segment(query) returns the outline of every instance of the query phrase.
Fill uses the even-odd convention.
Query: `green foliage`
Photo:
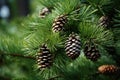
[[[104,44],[105,46],[105,43],[111,43],[112,39],[112,33],[108,30],[106,30],[101,26],[91,23],[87,23],[83,22],[84,23],[80,23],[79,27],[80,35],[83,40],[83,41],[87,41],[88,40],[93,39],[95,43],[96,42],[98,44],[103,45]]]
[[[110,11],[113,10],[113,1],[109,0],[87,0],[89,3],[90,4],[95,8],[98,9],[98,14],[103,15],[109,15]]]
[[[114,29],[113,30],[115,43],[115,48],[118,55],[120,55],[120,48],[119,50],[120,46],[120,37],[117,36],[120,36],[120,10],[116,10],[117,13],[116,14],[113,19],[113,25]]]
[[[14,80],[35,80],[33,79],[37,80],[40,80],[38,75],[36,74],[38,74],[37,71],[32,71],[34,70],[32,65],[30,65],[35,63],[35,61],[28,59],[20,58],[16,57],[18,58],[14,58],[9,56],[5,57],[4,55],[4,58],[2,57],[4,60],[4,64],[2,65],[0,65],[0,79],[4,80],[7,80],[3,78],[4,79],[2,79],[1,75],[2,76],[9,79]]]
[[[52,54],[54,54],[54,62],[52,66],[48,69],[40,70],[40,76],[46,79],[51,78],[54,76],[64,76],[60,79],[64,78],[62,79],[67,80],[73,80],[76,78],[85,80],[84,79],[90,80],[94,78],[89,76],[91,76],[96,73],[97,72],[95,72],[98,66],[98,65],[102,64],[107,63],[111,60],[110,59],[106,58],[105,54],[101,54],[104,56],[98,62],[94,63],[86,59],[83,55],[83,52],[81,55],[77,60],[73,61],[72,61],[65,55],[64,46],[65,40],[67,35],[74,31],[75,32],[79,33],[81,40],[82,38],[82,43],[84,43],[89,40],[92,39],[93,39],[95,43],[99,45],[102,50],[103,48],[103,52],[100,53],[106,53],[106,51],[104,51],[103,45],[105,45],[109,43],[111,44],[112,42],[112,33],[108,30],[107,30],[103,27],[98,25],[96,19],[97,18],[95,14],[95,11],[96,13],[97,9],[95,9],[90,5],[81,4],[79,0],[75,0],[71,1],[70,0],[67,0],[63,1],[59,1],[55,4],[54,9],[51,14],[50,14],[46,17],[43,19],[40,18],[35,15],[29,16],[28,20],[26,20],[24,25],[22,26],[27,26],[25,29],[24,48],[25,52],[33,56],[38,52],[39,48],[43,43],[47,44]],[[66,23],[65,28],[66,32],[57,33],[53,33],[52,30],[52,25],[55,18],[62,14],[67,14],[68,20],[67,25]],[[82,76],[80,76],[76,74],[80,74]],[[111,61],[111,63],[113,62],[114,64],[114,61]],[[34,67],[37,68],[37,66]],[[93,71],[93,73],[90,72]],[[83,71],[82,73],[80,72]]]
[[[117,41],[116,44],[116,50],[119,55],[120,55],[120,41]]]
[[[55,5],[55,12],[58,14],[69,14],[77,9],[79,9],[80,1],[78,0],[71,0],[73,1],[69,0],[63,0],[65,1],[60,1],[59,3]]]
[[[2,39],[0,39],[0,50],[7,53],[23,53],[22,50],[22,42],[18,41],[20,40],[14,37],[5,36],[1,36]]]
[[[112,27],[119,27],[120,25],[120,10],[116,10],[117,14],[115,16],[113,20],[114,22],[114,26]]]
[[[63,43],[62,40],[64,39],[58,35],[60,34],[56,34],[52,33],[51,28],[51,24],[52,26],[53,19],[51,19],[48,15],[48,18],[44,19],[37,18],[33,18],[30,20],[35,20],[35,21],[31,23],[32,22],[25,22],[29,24],[24,25],[24,26],[28,25],[26,26],[30,25],[30,26],[26,28],[25,36],[24,41],[25,50],[29,51],[27,52],[29,53],[36,52],[36,51],[39,47],[41,45],[44,43],[46,43],[52,52],[54,52],[55,49],[56,51],[56,47],[61,47]],[[34,55],[36,54],[34,53],[33,53]]]
[[[92,17],[96,15],[93,15],[97,10],[98,9],[94,9],[91,5],[82,5],[80,9],[80,13],[79,11],[80,17],[79,16],[80,20],[81,21],[83,21],[86,22],[84,21],[91,22],[94,20],[94,17]],[[93,20],[92,21],[92,19],[93,19]]]
[[[62,0],[39,0],[40,3],[44,6],[50,8],[50,7],[54,7],[54,6],[57,2],[64,1]]]
[[[81,80],[91,80],[96,79],[100,80],[103,76],[101,78],[97,73],[97,67],[105,63],[110,64],[114,64],[114,63],[112,60],[111,62],[108,60],[111,60],[110,57],[106,59],[105,58],[107,57],[103,56],[98,62],[94,62],[94,63],[85,58],[86,57],[82,54],[84,53],[81,53],[80,57],[74,61],[73,61],[65,67],[64,66],[61,70],[61,73],[63,77],[63,79],[61,80],[75,80],[75,79],[79,80],[83,79]],[[104,78],[103,80],[109,79],[109,78],[104,76]]]
[[[100,1],[96,0],[92,1],[94,0],[87,0],[88,2],[96,6],[99,5],[101,5],[102,6],[107,4],[110,3],[111,0],[98,0]]]
[[[1,22],[0,31],[0,51],[7,53],[22,53],[23,55],[22,47],[23,49],[23,39],[21,39],[23,35],[21,32],[23,28],[19,25],[21,24],[17,24],[15,23],[20,23],[21,22],[20,18],[19,20],[17,19],[15,20],[14,20],[10,22],[9,23],[5,21]]]
[[[4,75],[3,76],[7,75],[13,80],[47,80],[45,79],[52,80],[111,80],[111,77],[100,74],[98,74],[98,67],[105,64],[111,64],[115,65],[117,64],[119,65],[116,60],[120,60],[119,59],[117,55],[120,55],[120,49],[119,51],[120,45],[120,36],[119,38],[120,30],[119,28],[120,24],[120,13],[119,8],[116,12],[113,19],[113,26],[118,28],[114,28],[108,29],[104,27],[99,25],[98,20],[99,16],[98,14],[102,15],[104,14],[105,15],[111,11],[112,4],[117,2],[115,2],[110,0],[78,0],[40,0],[36,1],[38,5],[42,10],[42,7],[52,8],[52,12],[47,16],[45,18],[41,18],[38,16],[38,12],[33,13],[33,15],[30,15],[26,17],[23,21],[22,25],[19,24],[19,20],[13,20],[16,24],[17,28],[11,27],[8,29],[6,27],[1,29],[0,36],[0,51],[11,54],[13,53],[16,54],[20,54],[23,58],[14,58],[9,56],[1,58],[4,54],[0,53],[0,66],[3,58],[6,62],[6,67],[4,63],[0,68],[0,75]],[[65,42],[68,36],[68,35],[73,32],[77,33],[80,37],[82,45],[80,56],[75,60],[72,60],[66,55],[64,47]],[[54,58],[53,59],[53,64],[50,68],[42,69],[38,69],[38,65],[36,65],[36,62],[33,58],[32,60],[22,59],[26,56],[34,58],[38,52],[42,44],[47,44],[47,46],[50,50],[51,54],[53,54]],[[90,40],[91,40],[97,45],[101,55],[101,58],[97,60],[99,61],[93,62],[91,61],[86,58],[83,51],[85,45],[84,43]],[[52,28],[55,18],[59,16],[59,15],[63,15],[66,14],[68,20],[64,27],[65,29],[62,31],[57,33],[53,33]],[[106,51],[105,47],[111,47],[109,46],[114,46],[117,52],[113,54],[115,55],[108,54],[107,49]],[[117,56],[118,59],[114,59],[114,55],[115,56]],[[16,32],[11,32],[14,31]]]

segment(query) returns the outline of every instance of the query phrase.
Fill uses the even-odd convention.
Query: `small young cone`
[[[40,48],[40,52],[38,52],[36,57],[38,66],[38,68],[44,69],[42,68],[48,68],[52,65],[53,61],[52,59],[53,57],[46,45],[45,44],[41,46],[43,47]]]
[[[41,10],[43,11],[40,11],[40,17],[43,18],[47,16],[51,11],[51,10],[46,7]]]
[[[116,74],[120,72],[120,68],[114,65],[103,65],[99,67],[98,68],[99,73],[107,75],[111,75]]]
[[[52,31],[55,32],[59,32],[63,30],[64,28],[64,26],[67,22],[67,16],[65,15],[61,15],[56,18],[55,19],[52,26]]]
[[[99,20],[99,24],[102,26],[107,27],[110,25],[110,20],[108,16],[102,16]]]
[[[72,34],[71,33],[66,41],[65,45],[65,49],[67,56],[71,58],[72,59],[77,59],[75,58],[79,57],[80,54],[81,44],[80,38],[77,34],[73,33]]]
[[[100,58],[100,54],[99,51],[94,44],[90,43],[86,43],[84,50],[84,54],[86,57],[86,58],[91,60],[92,61],[96,61]]]

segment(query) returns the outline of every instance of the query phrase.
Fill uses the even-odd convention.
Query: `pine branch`
[[[59,75],[56,76],[48,79],[46,80],[55,80],[57,78],[62,77]]]
[[[13,53],[11,54],[12,53],[7,54],[9,53],[0,52],[0,55],[5,55],[15,57],[19,57],[29,59],[35,60],[35,57],[22,55],[20,54]]]

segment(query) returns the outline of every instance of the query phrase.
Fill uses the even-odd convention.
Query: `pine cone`
[[[100,59],[100,55],[99,51],[94,44],[88,43],[86,43],[84,50],[84,54],[86,57],[86,58],[91,60],[92,61],[97,61],[98,59],[99,57]]]
[[[52,27],[52,31],[55,32],[59,32],[63,30],[64,28],[65,23],[67,23],[67,16],[65,15],[61,15],[57,17],[54,21]]]
[[[38,68],[48,68],[52,65],[53,61],[52,59],[53,57],[49,50],[46,46],[45,44],[41,46],[43,47],[40,48],[40,53],[39,51],[36,57],[38,66]]]
[[[75,58],[79,57],[80,54],[81,44],[80,38],[77,34],[73,33],[69,35],[68,40],[66,40],[65,47],[65,49],[67,56],[71,58],[72,59],[77,59]]]
[[[99,24],[102,26],[107,27],[110,25],[110,18],[107,16],[102,16],[99,20]]]
[[[120,68],[116,66],[112,65],[103,65],[98,68],[99,73],[107,75],[112,75],[120,72]]]
[[[45,8],[44,7],[40,13],[40,17],[43,18],[47,16],[51,11],[51,10],[46,7]]]

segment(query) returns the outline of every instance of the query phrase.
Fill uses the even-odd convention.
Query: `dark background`
[[[1,9],[2,10],[4,6],[8,8],[9,9],[8,13],[9,11],[8,15],[9,14],[8,16],[4,17],[3,18],[1,14],[0,15],[0,19],[6,18],[4,19],[10,19],[15,17],[26,16],[29,12],[30,14],[30,0],[0,0],[0,13],[1,13]],[[4,10],[5,10],[5,9],[4,8]]]

